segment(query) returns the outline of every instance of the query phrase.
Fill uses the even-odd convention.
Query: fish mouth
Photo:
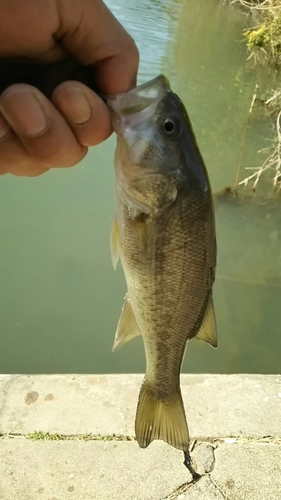
[[[109,107],[112,115],[113,123],[117,119],[121,120],[121,116],[128,116],[139,112],[156,103],[164,97],[167,92],[171,90],[169,82],[165,76],[161,74],[155,78],[125,93],[120,93],[116,95],[110,96],[107,99],[107,104]]]

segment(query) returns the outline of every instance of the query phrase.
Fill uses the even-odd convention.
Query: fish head
[[[128,92],[110,97],[107,102],[111,112],[113,128],[117,135],[117,146],[115,156],[115,165],[118,194],[132,211],[154,214],[160,213],[174,202],[184,188],[187,192],[195,183],[203,190],[207,189],[207,177],[204,170],[204,164],[200,154],[188,115],[182,102],[176,94],[172,92],[168,80],[161,74],[156,78]]]

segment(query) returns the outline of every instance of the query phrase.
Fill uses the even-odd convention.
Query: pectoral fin
[[[112,226],[110,242],[111,254],[111,258],[113,267],[116,271],[116,267],[119,259],[119,238],[118,227],[116,219],[115,218]]]
[[[205,314],[204,318],[199,331],[195,338],[209,343],[212,347],[217,348],[217,335],[216,322],[213,301],[212,296],[210,296],[207,308]]]
[[[148,244],[148,234],[147,219],[148,215],[142,212],[139,212],[131,222],[132,231],[133,231],[135,235],[135,239],[137,247],[140,253],[145,252],[146,252]]]
[[[112,350],[115,351],[121,347],[130,340],[139,335],[141,335],[141,332],[137,324],[131,305],[130,301],[127,297],[123,306],[120,318],[118,323],[113,346]]]

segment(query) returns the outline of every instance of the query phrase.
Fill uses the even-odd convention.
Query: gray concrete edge
[[[134,436],[134,422],[139,389],[143,378],[142,374],[98,375],[77,375],[0,375],[0,435],[10,434],[25,435],[37,432],[66,435],[119,436]],[[181,378],[181,386],[191,438],[206,440],[233,438],[241,439],[257,438],[280,439],[281,417],[281,375],[249,375],[245,374],[233,375],[183,374]]]
[[[0,375],[0,496],[1,500],[19,499],[25,500],[36,499],[47,500],[68,499],[71,492],[77,500],[168,500],[245,500],[279,500],[281,473],[280,467],[281,439],[281,375],[181,375],[181,386],[191,437],[190,451],[193,465],[202,477],[195,483],[191,481],[191,476],[182,464],[182,453],[160,441],[155,441],[145,450],[140,449],[134,439],[134,421],[139,389],[142,381],[143,375]]]

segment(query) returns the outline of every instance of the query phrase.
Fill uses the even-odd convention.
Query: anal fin
[[[200,329],[195,338],[209,343],[212,347],[217,348],[217,331],[215,315],[213,301],[212,296],[210,296],[206,310]]]
[[[112,350],[114,351],[120,348],[126,343],[137,336],[142,334],[137,324],[131,305],[130,299],[126,296],[119,321],[118,323]]]

